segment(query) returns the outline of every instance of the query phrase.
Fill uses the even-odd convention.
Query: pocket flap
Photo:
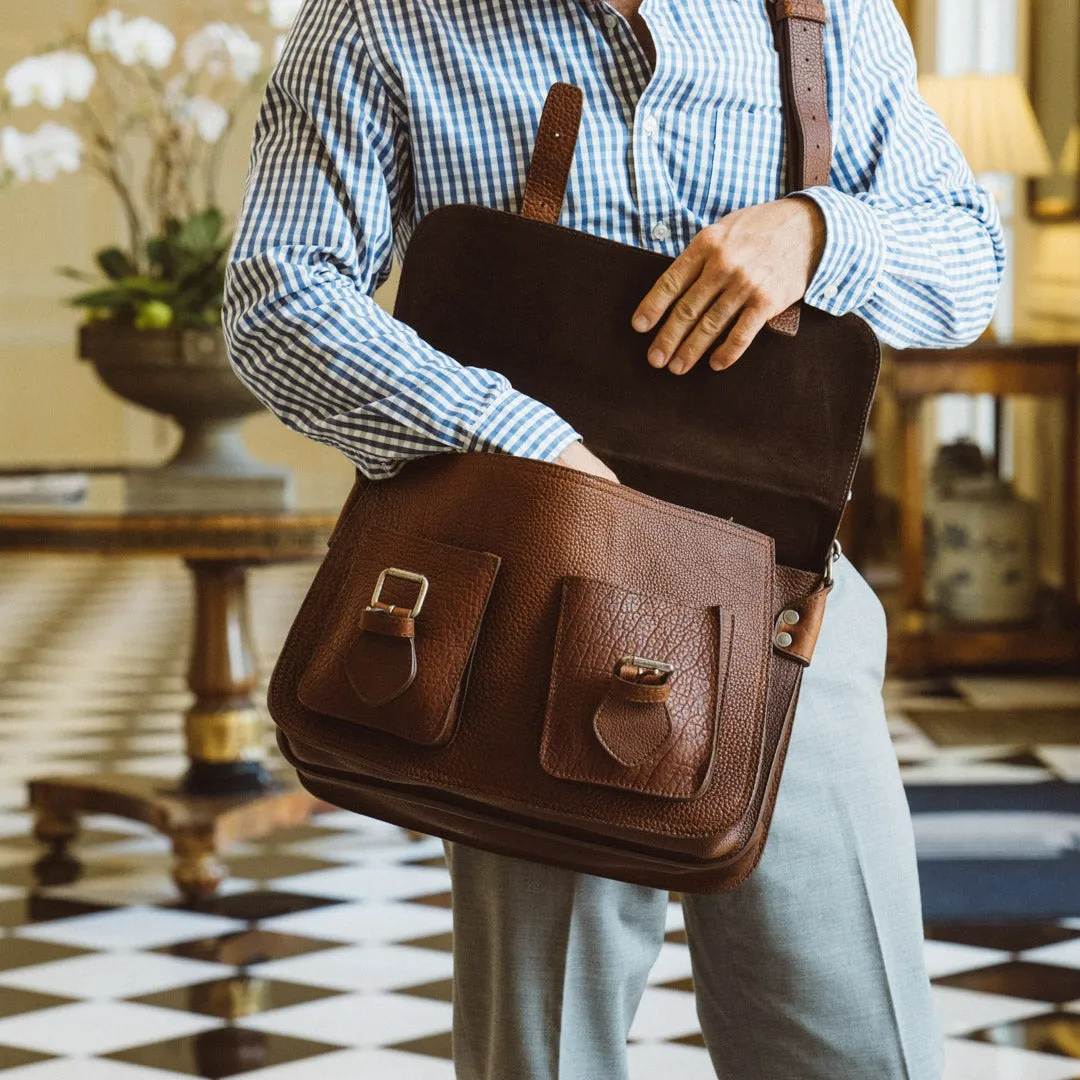
[[[698,607],[581,577],[568,577],[563,583],[555,650],[541,746],[541,765],[551,776],[673,798],[692,799],[706,787],[713,762],[732,637],[732,616],[720,607]]]
[[[366,529],[334,609],[326,613],[330,625],[297,688],[300,701],[315,712],[354,722],[427,746],[441,746],[451,739],[463,699],[471,657],[500,562],[498,556],[380,527]]]

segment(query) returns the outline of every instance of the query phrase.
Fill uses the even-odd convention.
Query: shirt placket
[[[674,234],[678,216],[671,202],[669,187],[663,180],[658,141],[663,137],[659,111],[654,106],[656,80],[667,52],[674,44],[670,33],[656,16],[649,27],[656,51],[656,61],[653,76],[634,109],[631,142],[631,179],[634,187],[638,211],[636,227],[638,245],[667,253],[673,250],[676,239]],[[602,0],[594,0],[592,5],[599,13],[614,47],[635,50],[644,65],[644,52],[627,20]],[[644,13],[650,4],[645,0],[640,10]]]

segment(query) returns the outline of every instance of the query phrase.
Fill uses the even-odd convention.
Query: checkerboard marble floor
[[[113,770],[173,777],[184,768],[179,717],[188,700],[182,676],[191,599],[183,569],[169,560],[4,557],[0,562],[0,1072],[4,1080],[157,1080],[244,1075],[255,1080],[449,1080],[452,960],[448,877],[438,840],[412,840],[394,827],[344,813],[327,814],[308,826],[234,848],[226,858],[233,875],[217,899],[196,909],[178,902],[168,878],[168,844],[144,827],[114,818],[88,817],[76,849],[82,876],[65,884],[37,887],[32,865],[38,854],[23,807],[28,776]],[[1080,918],[1049,924],[927,926],[926,953],[948,1049],[946,1080],[1080,1080]],[[1002,692],[976,683],[967,685],[891,684],[889,691],[896,748],[909,782],[962,783],[989,777],[1025,782],[1080,773],[1080,750],[1066,742],[1032,746],[1000,724],[982,744],[951,743],[947,724],[924,723],[925,713],[979,713],[981,694]],[[671,904],[668,936],[629,1039],[632,1080],[678,1075],[684,1080],[714,1077],[697,1027],[680,906]],[[292,567],[253,571],[255,623],[266,673],[312,571]],[[1080,687],[1045,684],[1044,716],[1076,710]],[[1015,687],[1019,710],[1032,688]]]

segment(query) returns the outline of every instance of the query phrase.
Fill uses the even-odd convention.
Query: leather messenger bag
[[[552,464],[492,453],[445,454],[409,462],[390,480],[357,481],[271,677],[269,704],[281,751],[311,792],[332,804],[476,847],[656,887],[709,893],[736,886],[753,870],[763,851],[804,669],[811,659],[831,580],[828,569],[877,378],[880,350],[864,322],[801,307],[782,314],[731,369],[716,374],[703,363],[678,379],[646,363],[647,339],[630,328],[629,317],[671,258],[558,225],[581,115],[582,91],[561,82],[552,87],[541,120],[520,216],[471,204],[439,207],[422,219],[408,245],[394,314],[426,341],[463,363],[502,371],[517,388],[554,407],[620,475],[621,485]],[[831,152],[824,77],[823,10],[814,0],[779,0],[773,14],[781,70],[788,144],[788,191],[827,182]]]

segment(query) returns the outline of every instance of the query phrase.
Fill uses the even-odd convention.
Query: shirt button
[[[616,25],[618,21],[617,17],[611,14],[604,16],[604,23],[609,29],[613,29]]]
[[[657,240],[664,240],[668,238],[670,234],[669,226],[664,222],[658,222],[652,230],[652,237]]]
[[[821,295],[823,299],[830,300],[836,298],[838,294],[838,288],[834,285],[827,285],[821,291]]]
[[[658,128],[658,124],[654,116],[649,115],[645,120],[643,127],[646,134],[651,135],[655,134]]]

